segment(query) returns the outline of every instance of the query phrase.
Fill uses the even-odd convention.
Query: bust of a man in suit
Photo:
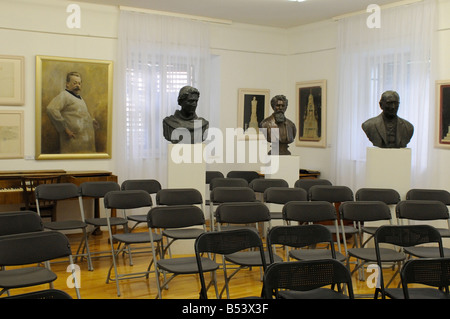
[[[373,118],[369,119],[362,124],[362,128],[365,133],[374,146],[382,148],[405,148],[412,138],[414,131],[414,126],[409,122],[397,116],[400,100],[398,93],[394,91],[387,91],[382,94],[379,104],[383,111],[381,114]]]

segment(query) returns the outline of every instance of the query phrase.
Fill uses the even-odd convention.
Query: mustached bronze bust
[[[362,128],[365,133],[374,146],[382,148],[405,148],[412,138],[414,131],[414,126],[408,121],[397,116],[400,100],[398,93],[394,91],[387,91],[382,94],[379,104],[383,112],[376,117],[369,119],[362,124]]]
[[[296,127],[294,123],[285,117],[285,112],[287,108],[288,104],[288,99],[283,95],[275,95],[271,100],[271,106],[274,111],[272,115],[263,120],[260,124],[260,128],[266,129],[262,130],[268,142],[273,143],[273,138],[272,129],[278,129],[279,141],[279,155],[291,155],[290,151],[288,150],[289,144],[293,142],[295,138],[296,134]],[[272,150],[268,152],[272,155]]]
[[[194,144],[203,142],[206,138],[209,122],[203,118],[197,116],[196,111],[200,94],[196,88],[190,86],[186,86],[180,89],[178,99],[178,103],[181,107],[181,110],[176,110],[174,114],[163,119],[163,134],[166,140],[174,144],[180,143],[185,144]]]

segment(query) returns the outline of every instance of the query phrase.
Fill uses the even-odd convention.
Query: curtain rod
[[[385,9],[392,8],[400,6],[407,5],[420,2],[424,1],[422,0],[403,0],[401,1],[400,1],[380,6],[381,9]],[[366,10],[362,10],[360,11],[354,12],[341,15],[334,17],[333,18],[334,21],[340,20],[346,18],[357,15],[367,13],[367,11]]]
[[[206,22],[216,23],[223,24],[232,24],[231,20],[222,19],[218,19],[200,16],[196,16],[192,15],[176,13],[172,12],[160,11],[148,9],[140,8],[125,6],[119,6],[119,10],[136,12],[160,15],[175,17],[184,18],[194,20],[198,20]]]

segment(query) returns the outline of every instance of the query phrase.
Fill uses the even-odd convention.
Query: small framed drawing
[[[296,83],[296,122],[298,133],[296,140],[296,146],[311,147],[326,147],[326,80],[317,80],[319,81],[300,82]]]
[[[12,56],[0,55],[0,105],[13,106],[20,105],[24,105],[24,57],[20,56]]]
[[[0,159],[9,159],[24,158],[24,138],[23,111],[5,111],[1,110],[0,113]]]
[[[271,91],[267,89],[238,89],[238,120],[237,127],[243,129],[245,135],[259,135],[259,124],[266,116],[269,112],[270,106],[269,96]]]
[[[41,56],[36,56],[36,160],[59,159],[98,159],[111,158],[112,120],[112,109],[113,61]]]
[[[436,147],[445,148],[450,149],[450,80],[445,81],[436,81],[436,101],[437,106],[436,111]]]

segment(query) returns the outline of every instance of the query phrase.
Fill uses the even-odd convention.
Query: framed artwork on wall
[[[36,56],[36,160],[57,159],[88,159],[111,158],[112,118],[113,61],[103,60],[80,59],[60,57]]]
[[[269,114],[270,106],[270,90],[266,89],[238,89],[238,119],[237,128],[243,128],[244,134],[248,134],[259,135],[259,123]],[[249,129],[253,128],[254,130]]]
[[[300,82],[296,83],[296,122],[298,134],[296,140],[296,146],[309,147],[326,147],[326,80],[317,80],[319,81]]]
[[[1,110],[0,113],[0,159],[9,159],[24,158],[24,126],[23,111],[9,111]]]
[[[436,144],[435,142],[436,147],[445,148],[450,149],[450,79],[445,81],[437,81],[436,84]]]
[[[25,100],[24,95],[24,57],[20,56],[16,56],[0,55],[0,105],[11,106],[16,106],[23,105]]]

